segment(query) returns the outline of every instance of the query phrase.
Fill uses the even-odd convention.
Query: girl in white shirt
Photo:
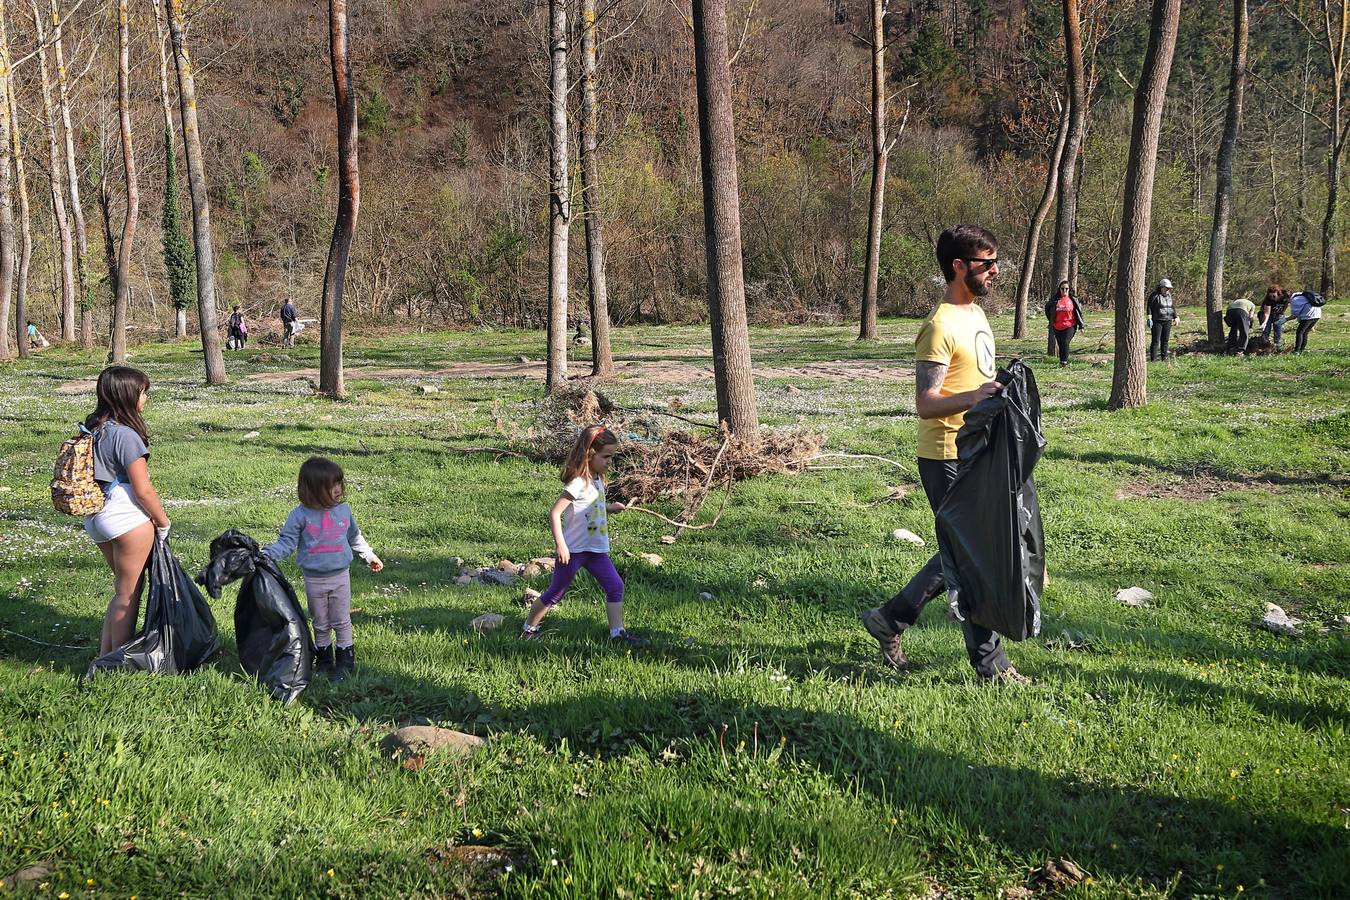
[[[561,472],[564,489],[550,510],[550,521],[556,548],[557,561],[549,587],[534,603],[522,627],[521,637],[528,640],[540,636],[540,623],[551,608],[563,598],[580,568],[585,568],[597,581],[605,594],[610,639],[632,646],[646,646],[647,640],[628,633],[624,626],[624,585],[609,556],[608,512],[621,512],[625,507],[622,503],[607,504],[603,478],[618,447],[618,439],[603,426],[590,426],[579,434]]]

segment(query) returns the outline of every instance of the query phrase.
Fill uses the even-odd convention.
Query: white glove
[[[164,544],[167,540],[170,529],[170,525],[163,526],[156,526],[155,529],[157,543]]]

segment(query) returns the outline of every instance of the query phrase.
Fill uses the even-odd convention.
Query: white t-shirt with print
[[[570,553],[589,552],[610,553],[610,542],[608,532],[605,487],[602,480],[578,476],[565,486],[564,492],[573,499],[571,503],[563,512],[562,519],[563,536]]]

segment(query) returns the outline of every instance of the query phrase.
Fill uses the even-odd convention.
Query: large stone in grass
[[[1267,603],[1265,613],[1260,622],[1261,627],[1278,635],[1293,636],[1300,636],[1302,621],[1287,614],[1283,608],[1273,603]]]
[[[426,725],[403,726],[382,739],[380,746],[383,755],[391,759],[405,761],[434,753],[444,753],[458,757],[467,757],[485,745],[486,741],[481,737],[449,729]]]
[[[515,583],[517,576],[512,572],[508,572],[495,569],[490,569],[482,572],[478,578],[485,584],[504,586],[510,586]]]
[[[51,874],[51,865],[46,862],[41,862],[18,869],[10,875],[0,879],[0,888],[6,892],[30,888],[34,888]]]
[[[893,531],[892,534],[893,539],[899,542],[907,543],[917,547],[923,547],[925,543],[924,539],[911,531],[907,529],[900,528]]]
[[[1129,587],[1117,591],[1115,598],[1118,602],[1131,607],[1146,607],[1155,596],[1149,591],[1140,587]]]
[[[484,613],[471,620],[470,625],[473,630],[480,633],[498,628],[504,623],[504,615],[495,613]]]

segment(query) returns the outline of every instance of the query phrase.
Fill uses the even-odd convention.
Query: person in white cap
[[[1170,335],[1173,323],[1179,319],[1173,294],[1173,285],[1169,279],[1163,277],[1155,291],[1148,300],[1148,312],[1151,319],[1151,340],[1148,358],[1150,362],[1156,359],[1168,360],[1171,355],[1169,347]]]

